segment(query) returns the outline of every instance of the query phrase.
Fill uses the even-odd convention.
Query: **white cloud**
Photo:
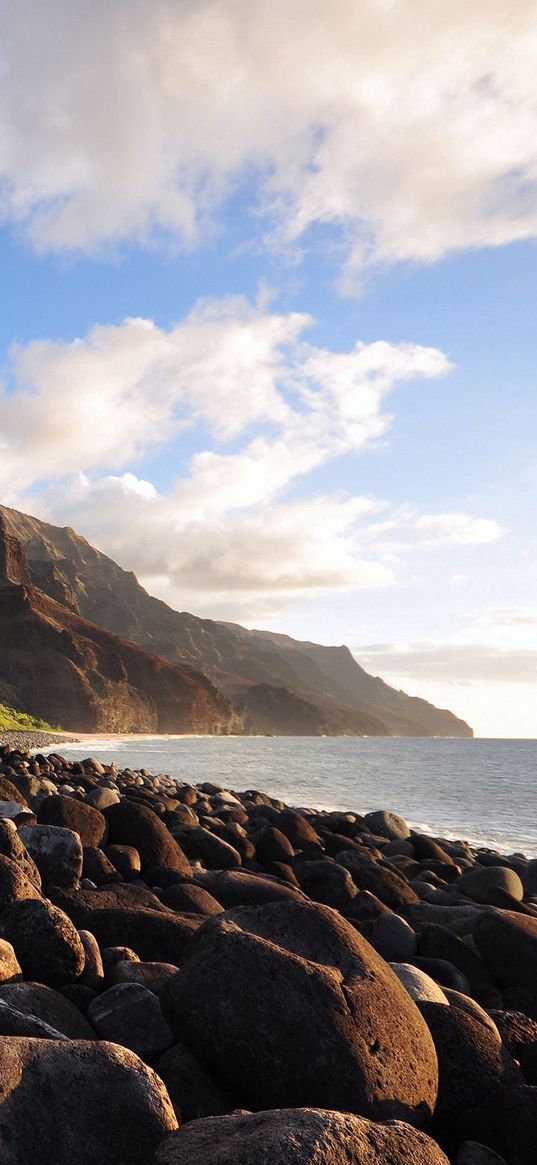
[[[491,542],[496,540],[501,536],[502,530],[496,521],[488,519],[476,518],[464,513],[446,513],[434,515],[425,514],[416,519],[413,528],[418,538],[427,544],[466,545],[472,545]]]
[[[350,352],[335,352],[307,343],[302,336],[311,319],[297,313],[281,315],[239,298],[198,305],[185,319],[166,331],[149,320],[130,319],[117,326],[95,326],[86,337],[70,342],[39,341],[14,350],[6,385],[0,396],[0,429],[4,446],[0,463],[0,488],[4,502],[63,524],[69,523],[174,604],[236,617],[240,601],[249,610],[277,594],[282,603],[319,592],[391,585],[402,554],[420,544],[446,546],[484,541],[496,523],[462,514],[420,516],[410,507],[391,512],[387,502],[345,493],[317,494],[309,475],[344,454],[358,453],[387,431],[392,419],[385,406],[389,395],[401,380],[442,376],[451,366],[440,350],[403,343],[356,343]],[[173,458],[179,428],[185,429],[191,454],[187,464],[178,463],[173,483],[162,493],[139,470],[159,446],[168,459]]]
[[[299,239],[315,223],[340,227],[347,258],[347,282],[367,263],[436,259],[457,248],[497,245],[537,235],[537,101],[535,89],[537,22],[534,0],[501,5],[485,0],[404,0],[388,5],[382,0],[319,0],[314,5],[276,0],[152,0],[116,0],[88,6],[83,0],[23,1],[2,7],[4,53],[0,75],[3,214],[24,228],[37,247],[92,249],[107,241],[135,238],[147,242],[163,233],[190,247],[209,229],[212,216],[241,182],[246,183],[252,208],[266,215],[275,240],[286,243]]]

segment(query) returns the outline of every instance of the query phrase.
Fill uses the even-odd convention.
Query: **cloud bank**
[[[147,244],[164,236],[192,248],[213,230],[223,206],[240,190],[252,213],[244,232],[254,234],[259,218],[272,246],[300,245],[314,226],[338,230],[347,285],[369,264],[436,260],[459,248],[499,245],[537,235],[537,98],[533,71],[537,44],[537,14],[533,0],[520,0],[514,5],[462,0],[320,0],[313,3],[270,0],[117,0],[89,5],[83,0],[20,0],[16,5],[2,4],[3,48],[0,71],[1,204],[4,217],[22,229],[38,249],[90,251],[128,238]]]

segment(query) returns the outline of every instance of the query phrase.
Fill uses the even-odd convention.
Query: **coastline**
[[[0,757],[0,791],[5,819],[0,830],[0,908],[9,973],[0,988],[0,1056],[14,1039],[21,1058],[17,1086],[30,1091],[36,1109],[52,1055],[47,1104],[58,1125],[77,1125],[78,1092],[68,1113],[62,1107],[62,1079],[81,1078],[83,1095],[95,1087],[92,1066],[106,1077],[105,1117],[114,1143],[124,1135],[118,1107],[124,1088],[139,1090],[127,1124],[135,1135],[150,1095],[159,1111],[150,1155],[135,1160],[172,1165],[167,1148],[187,1146],[186,1162],[207,1159],[187,1152],[191,1140],[208,1135],[221,1161],[257,1159],[230,1156],[227,1138],[249,1138],[263,1124],[262,1150],[273,1143],[275,1165],[303,1159],[285,1156],[298,1127],[301,1137],[318,1137],[310,1122],[328,1121],[343,1155],[325,1158],[332,1165],[369,1158],[353,1155],[359,1134],[384,1150],[374,1161],[414,1161],[424,1165],[471,1164],[458,1150],[475,1140],[499,1154],[500,1165],[527,1163],[524,1154],[537,1106],[537,862],[418,832],[388,808],[369,812],[296,809],[261,788],[233,789],[215,779],[197,784],[94,760],[42,759],[3,748]],[[28,1073],[22,1048],[33,1051]],[[516,1099],[516,1120],[508,1116]]]

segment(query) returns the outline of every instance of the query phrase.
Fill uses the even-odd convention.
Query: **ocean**
[[[537,858],[537,740],[256,737],[183,737],[159,736],[133,739],[126,736],[112,741],[93,737],[75,745],[62,745],[59,752],[71,759],[94,755],[103,761],[116,760],[121,767],[145,768],[154,773],[166,773],[193,783],[213,780],[237,791],[255,787],[294,806],[352,810],[362,813],[379,808],[394,810],[420,831],[454,839],[460,838],[507,853],[518,851]]]

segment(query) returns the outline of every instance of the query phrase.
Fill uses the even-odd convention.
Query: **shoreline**
[[[19,1061],[16,1092],[39,1114],[43,1086],[50,1120],[76,1143],[80,1109],[104,1072],[107,1104],[93,1107],[92,1118],[108,1122],[108,1142],[123,1145],[125,1119],[117,1114],[124,1088],[139,1090],[126,1124],[136,1146],[145,1105],[155,1096],[151,1153],[120,1152],[135,1165],[173,1165],[174,1160],[204,1162],[203,1137],[214,1147],[213,1165],[230,1160],[251,1165],[257,1156],[232,1155],[263,1124],[259,1153],[277,1165],[310,1161],[319,1148],[317,1121],[328,1122],[335,1147],[330,1165],[363,1159],[357,1133],[384,1149],[374,1162],[412,1160],[426,1165],[473,1165],[464,1145],[475,1140],[499,1154],[499,1165],[530,1165],[525,1153],[537,1116],[537,862],[420,832],[387,808],[369,812],[294,808],[261,789],[236,790],[217,780],[194,783],[93,760],[42,760],[3,748],[0,757],[0,820],[0,890],[4,964],[12,959],[0,989],[0,1066],[14,1039]],[[296,1157],[295,1127],[306,1140],[309,1155]],[[4,1103],[0,1113],[11,1137],[11,1111]],[[49,1151],[56,1156],[55,1131],[49,1131]],[[188,1146],[200,1138],[202,1149],[190,1156]],[[62,1103],[68,1081],[69,1111]]]

